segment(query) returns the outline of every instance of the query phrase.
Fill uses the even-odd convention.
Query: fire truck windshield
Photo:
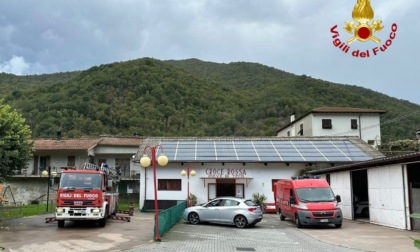
[[[332,191],[329,187],[324,187],[326,188],[302,188],[296,189],[297,195],[300,201],[305,202],[331,202],[335,200],[334,195]]]
[[[66,189],[101,189],[101,174],[78,173],[77,173],[62,173],[61,176],[59,188]]]

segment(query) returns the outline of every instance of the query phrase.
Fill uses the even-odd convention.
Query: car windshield
[[[62,173],[61,176],[59,188],[66,189],[100,189],[101,187],[101,174],[78,173]]]
[[[296,189],[297,194],[299,201],[304,202],[331,202],[335,200],[335,198],[331,188],[327,187],[323,188],[302,188]]]

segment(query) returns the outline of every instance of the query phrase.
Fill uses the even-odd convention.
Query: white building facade
[[[158,154],[163,153],[168,157],[169,163],[163,167],[156,165],[156,192],[159,203],[159,208],[167,208],[187,199],[188,191],[196,196],[198,205],[220,196],[230,196],[251,199],[254,193],[264,194],[267,198],[266,203],[274,203],[273,183],[280,179],[289,179],[293,176],[302,175],[306,170],[326,168],[339,164],[348,164],[362,160],[370,160],[374,158],[384,156],[358,138],[290,138],[266,137],[264,138],[156,138],[144,139],[143,143],[133,161],[140,167],[139,161],[145,152],[150,155],[147,150],[151,146],[157,146]],[[140,208],[145,210],[153,209],[154,191],[154,177],[153,166],[141,169]],[[181,175],[182,170],[189,170],[195,170],[196,176],[189,176],[189,191],[188,188],[188,178]]]
[[[343,212],[343,217],[349,219],[358,219],[355,215],[355,200],[362,190],[367,192],[363,197],[363,201],[367,201],[369,209],[369,215],[363,218],[371,223],[402,229],[413,230],[420,231],[420,220],[411,218],[410,215],[414,213],[420,213],[420,152],[400,156],[383,158],[330,168],[310,172],[311,174],[320,175],[330,181],[330,185],[334,192],[341,195],[342,202],[339,204]],[[364,181],[363,183],[355,183],[355,181]],[[360,177],[366,177],[366,179],[360,179]]]
[[[380,119],[380,115],[386,112],[382,110],[366,109],[339,107],[322,107],[313,110],[299,118],[295,119],[294,115],[291,116],[291,122],[279,130],[277,132],[277,136],[281,137],[292,136],[290,137],[299,136],[309,137],[324,136],[356,136],[376,148],[381,142]]]

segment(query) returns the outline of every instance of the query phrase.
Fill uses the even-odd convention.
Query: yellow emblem
[[[380,39],[374,36],[372,34],[381,31],[383,27],[381,24],[383,22],[380,20],[373,21],[371,25],[368,24],[374,18],[374,12],[370,4],[370,0],[358,0],[353,10],[352,15],[353,19],[359,23],[357,26],[352,22],[347,21],[345,22],[346,26],[344,30],[355,35],[347,41],[349,44],[355,41],[356,39],[360,41],[365,42],[369,40],[372,40],[377,43],[380,43]]]

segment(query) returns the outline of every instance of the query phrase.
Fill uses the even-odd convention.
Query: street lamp
[[[153,167],[154,181],[154,194],[155,216],[155,240],[157,241],[161,241],[159,226],[158,203],[157,197],[156,178],[156,157],[157,151],[160,147],[161,151],[161,154],[157,159],[158,164],[161,166],[166,166],[168,162],[168,160],[167,156],[163,154],[163,150],[162,146],[159,145],[155,146],[148,146],[150,145],[146,146],[144,150],[144,154],[140,161],[141,166],[145,168],[150,166],[151,163]],[[146,154],[149,149],[151,152],[151,158]]]
[[[49,165],[48,170],[43,170],[41,174],[42,177],[48,177],[47,195],[47,201],[46,212],[48,212],[49,204],[49,198],[50,190],[50,186],[52,186],[52,178],[56,176],[56,172],[55,171],[51,172],[51,168]]]
[[[191,170],[191,172],[190,173],[190,168],[188,164],[187,166],[187,171],[183,170],[181,171],[181,175],[183,176],[187,176],[187,207],[190,207],[191,206],[190,199],[189,184],[190,180],[189,179],[191,174],[191,176],[195,176],[196,174],[195,170]]]

